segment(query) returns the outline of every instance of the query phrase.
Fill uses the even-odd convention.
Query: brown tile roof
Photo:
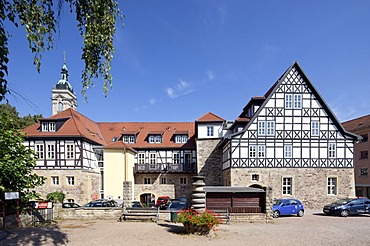
[[[368,116],[363,116],[355,119],[344,122],[342,124],[345,129],[350,132],[357,133],[364,131],[369,131],[370,129],[370,115],[366,115]]]
[[[135,150],[129,147],[124,143],[121,141],[116,141],[118,142],[114,142],[107,144],[108,145],[104,146],[104,149],[129,149],[134,152],[136,152]]]
[[[35,138],[60,137],[82,137],[101,145],[105,145],[105,141],[101,132],[97,124],[96,123],[80,113],[72,109],[68,109],[48,118],[39,119],[43,122],[48,121],[65,121],[57,132],[40,132],[40,123],[36,123],[22,130],[26,133],[26,137]]]
[[[226,121],[222,118],[213,113],[209,112],[207,112],[207,113],[196,120],[198,122],[223,122]]]
[[[132,148],[183,148],[195,148],[195,122],[101,122],[97,124],[102,132],[107,143],[111,143],[113,138],[116,137],[121,138],[122,129],[126,129],[126,131],[135,132],[139,132],[136,138],[136,143],[126,143],[125,145]],[[187,132],[189,137],[188,143],[182,144],[174,143],[173,135],[179,132]],[[159,133],[162,135],[162,143],[148,143],[148,134]]]

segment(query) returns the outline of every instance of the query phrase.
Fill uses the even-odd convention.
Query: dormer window
[[[175,135],[175,143],[187,143],[188,139],[188,135]]]
[[[48,128],[49,130],[48,126],[48,122],[42,122],[41,124],[42,130],[40,131],[44,132],[48,132]]]
[[[41,131],[44,132],[55,132],[56,130],[56,123],[54,122],[42,122],[41,125]]]
[[[56,130],[56,126],[55,122],[49,122],[49,131],[51,132],[55,132]]]
[[[136,142],[136,138],[135,135],[124,135],[123,138],[122,137],[124,143],[131,143],[131,144]]]
[[[149,135],[149,143],[162,143],[162,135]]]

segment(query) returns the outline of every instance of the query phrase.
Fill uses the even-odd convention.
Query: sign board
[[[20,199],[19,192],[5,192],[5,200],[13,200]]]
[[[53,207],[52,202],[35,202],[34,207],[34,208],[39,209],[44,209],[51,208]]]

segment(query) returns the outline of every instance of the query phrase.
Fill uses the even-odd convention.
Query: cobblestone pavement
[[[303,218],[294,217],[285,217],[274,219],[272,223],[232,223],[228,225],[220,225],[218,229],[207,236],[188,235],[184,233],[183,225],[165,222],[157,224],[152,222],[120,222],[109,220],[73,220],[59,221],[56,225],[43,228],[28,228],[0,231],[0,245],[100,245],[174,245],[178,246],[185,245],[250,245],[347,245],[370,245],[370,215],[353,216],[345,218],[332,216],[326,216],[319,212],[307,212]]]

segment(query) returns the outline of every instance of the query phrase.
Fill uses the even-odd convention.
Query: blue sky
[[[81,59],[81,41],[74,18],[65,7],[60,26],[60,36],[56,36],[54,50],[44,53],[40,75],[32,64],[33,56],[28,49],[24,31],[14,29],[7,23],[13,35],[10,40],[9,87],[16,93],[8,96],[10,103],[17,108],[21,116],[29,114],[42,114],[45,118],[51,115],[51,90],[60,78],[60,73],[63,62],[63,52],[66,52],[70,80],[78,99],[78,111],[95,121],[149,121],[193,121],[209,111],[229,120],[235,119],[252,96],[262,96],[292,63],[297,60],[311,81],[340,121],[356,118],[370,113],[370,75],[370,1],[306,1],[198,0],[175,1],[171,0],[154,1],[150,0],[119,1],[121,10],[125,14],[124,27],[117,25],[114,60],[112,65],[113,87],[105,98],[102,88],[102,81],[96,79],[95,87],[88,90],[88,103],[82,101],[80,76],[83,66]],[[33,104],[26,102],[23,97]]]

